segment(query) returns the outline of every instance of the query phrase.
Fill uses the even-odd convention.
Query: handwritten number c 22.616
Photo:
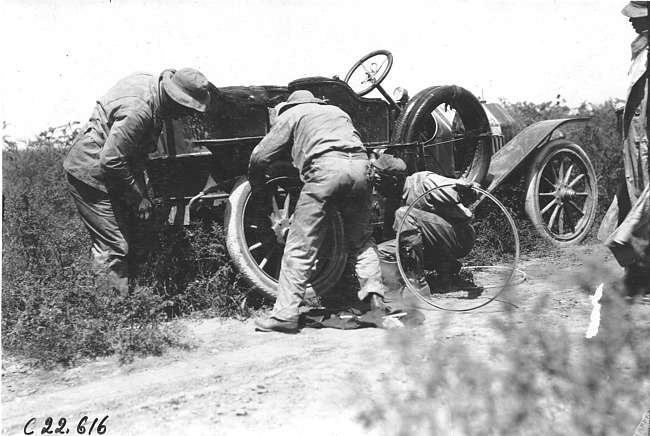
[[[105,415],[99,422],[99,418],[95,418],[92,422],[88,422],[88,416],[83,416],[77,425],[76,430],[76,434],[86,434],[90,436],[94,434],[101,435],[105,434],[107,430],[105,423],[109,416]],[[45,423],[40,432],[41,435],[46,434],[68,434],[71,432],[71,428],[66,428],[67,420],[66,418],[59,418],[57,427],[52,431],[54,420],[51,416],[45,419]],[[23,434],[28,436],[36,434],[37,430],[35,431],[31,429],[37,425],[37,418],[35,417],[28,420],[23,429]]]

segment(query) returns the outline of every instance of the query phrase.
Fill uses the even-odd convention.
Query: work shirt
[[[251,154],[249,166],[249,179],[252,184],[262,185],[266,168],[272,162],[287,158],[290,151],[294,166],[302,172],[311,161],[317,157],[331,151],[337,151],[353,153],[366,152],[363,144],[347,113],[335,106],[313,103],[301,103],[283,112],[276,118],[270,131],[255,148]]]
[[[147,73],[135,73],[122,79],[102,97],[98,101],[89,120],[79,133],[64,161],[64,169],[78,180],[104,192],[108,192],[107,184],[126,187],[134,183],[132,169],[150,153],[155,151],[162,128],[160,93],[159,87],[162,76],[157,77]]]
[[[458,180],[445,177],[429,171],[420,171],[406,178],[405,184],[403,190],[403,199],[406,206],[412,205],[417,199],[420,196],[429,190],[442,185],[450,185],[431,192],[418,201],[417,205],[413,207],[426,212],[433,213],[448,221],[452,224],[457,223],[466,222],[471,219],[473,215],[471,211],[461,203],[459,193],[454,187]]]

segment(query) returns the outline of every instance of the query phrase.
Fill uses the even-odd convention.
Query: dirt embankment
[[[121,367],[115,359],[101,359],[70,370],[35,372],[15,361],[4,359],[3,364],[2,393],[3,435],[41,434],[46,418],[53,417],[52,433],[57,429],[61,418],[67,419],[63,433],[79,434],[77,424],[86,415],[86,435],[96,417],[93,434],[97,434],[97,424],[105,417],[106,435],[208,435],[291,435],[295,434],[328,435],[375,434],[362,427],[356,416],[368,405],[368,398],[381,390],[381,384],[400,358],[387,341],[396,332],[376,329],[345,331],[330,329],[304,329],[298,336],[255,332],[252,321],[206,320],[186,322],[190,334],[194,336],[198,347],[191,351],[173,350],[163,356],[141,359]],[[545,317],[550,325],[564,324],[570,334],[585,335],[592,307],[589,297],[579,291],[575,277],[592,258],[616,274],[622,273],[611,256],[602,246],[592,245],[558,251],[558,257],[550,259],[522,259],[519,266],[528,278],[499,299],[515,302],[518,312],[524,317],[539,295],[549,294],[551,299]],[[479,350],[491,342],[490,318],[504,313],[506,303],[496,301],[476,311],[446,316],[438,310],[423,310],[426,316],[424,324],[411,331],[424,345],[436,341],[460,341]]]

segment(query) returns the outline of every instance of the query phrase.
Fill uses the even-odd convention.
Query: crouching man
[[[451,291],[453,281],[459,280],[458,275],[462,266],[460,259],[468,255],[474,246],[476,237],[471,221],[474,216],[468,207],[477,199],[472,187],[479,187],[477,183],[461,179],[451,179],[429,171],[418,172],[406,178],[406,165],[402,160],[383,153],[373,164],[376,190],[389,198],[401,197],[404,205],[396,211],[393,229],[397,231],[401,222],[405,219],[400,236],[400,256],[403,268],[412,284],[420,288],[419,292],[427,294]],[[392,239],[379,245],[381,261],[396,262],[396,240]],[[436,271],[437,279],[431,282],[431,289],[425,280],[424,269]],[[443,185],[450,185],[431,192],[419,200],[406,216],[407,209],[423,194],[430,189]]]
[[[343,219],[345,240],[350,259],[356,260],[356,274],[360,285],[359,300],[369,299],[372,308],[386,309],[383,300],[385,289],[382,280],[377,248],[372,236],[371,217],[372,187],[370,177],[370,164],[364,147],[348,115],[341,109],[316,98],[309,91],[299,90],[291,94],[286,102],[276,106],[276,117],[271,129],[254,150],[250,159],[248,176],[253,193],[263,191],[265,182],[265,170],[268,165],[290,151],[294,165],[300,172],[304,185],[296,205],[282,260],[278,286],[278,296],[270,318],[256,320],[257,330],[296,333],[299,329],[299,306],[302,301],[328,226],[327,212],[334,209],[339,211]]]

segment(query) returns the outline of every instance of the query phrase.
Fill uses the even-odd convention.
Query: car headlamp
[[[409,97],[408,92],[405,88],[399,87],[397,87],[393,92],[393,98],[397,103],[402,104],[408,101]]]

